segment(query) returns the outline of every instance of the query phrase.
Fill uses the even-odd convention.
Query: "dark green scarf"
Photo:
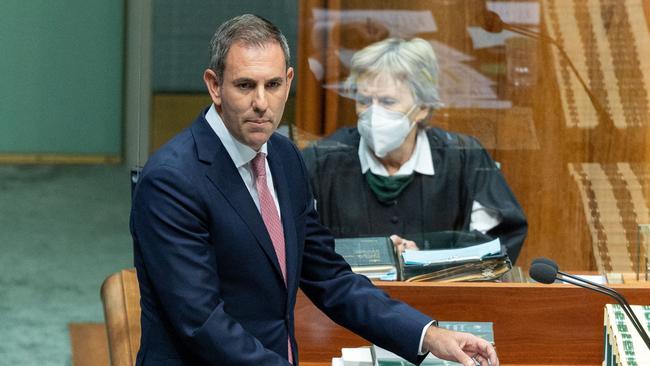
[[[414,179],[414,174],[409,175],[391,176],[387,177],[373,174],[369,169],[365,175],[370,188],[381,203],[388,204],[394,201],[406,188]]]

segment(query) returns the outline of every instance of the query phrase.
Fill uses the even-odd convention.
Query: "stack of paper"
[[[408,251],[402,254],[404,266],[400,266],[401,272],[400,278],[410,282],[419,281],[437,281],[444,282],[467,281],[488,281],[498,279],[513,267],[505,251],[502,247],[498,238],[488,242],[459,248],[415,251]]]
[[[605,333],[603,366],[633,366],[650,365],[650,351],[624,312],[620,305],[607,304],[605,308],[604,327]],[[645,329],[650,329],[650,306],[632,306],[632,310]]]
[[[405,265],[414,264],[427,264],[451,262],[478,260],[486,256],[500,253],[501,249],[500,240],[497,238],[489,242],[482,244],[461,248],[435,250],[407,251],[402,254]]]

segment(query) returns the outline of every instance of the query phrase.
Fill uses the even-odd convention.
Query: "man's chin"
[[[263,144],[267,142],[270,137],[272,133],[272,131],[269,132],[267,131],[263,132],[256,132],[250,133],[247,137],[247,145],[252,148],[256,150],[260,150],[259,149]]]

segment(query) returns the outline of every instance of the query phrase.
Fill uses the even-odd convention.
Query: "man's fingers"
[[[473,357],[473,358],[480,363],[481,366],[490,366],[491,364],[489,360],[485,357],[479,354],[478,354]]]
[[[474,366],[478,363],[482,366],[499,366],[499,362],[494,347],[488,342],[482,339],[477,339],[478,343],[471,342],[467,343],[464,348],[464,352],[469,355],[473,356],[474,361],[470,365]]]
[[[499,366],[499,361],[497,356],[496,351],[493,346],[489,343],[487,343],[484,348],[484,351],[487,356],[488,359],[487,366]]]
[[[476,366],[476,364],[472,358],[471,358],[466,354],[462,352],[459,353],[459,354],[455,356],[458,362],[462,363],[463,366]]]

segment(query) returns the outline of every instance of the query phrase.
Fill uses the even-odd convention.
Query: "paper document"
[[[342,348],[342,359],[345,366],[373,366],[373,360],[371,350],[369,347],[362,347],[358,348]]]
[[[501,247],[500,240],[498,238],[486,243],[463,248],[436,250],[407,251],[402,254],[405,265],[414,264],[425,264],[451,262],[467,260],[479,260],[485,256],[493,254],[497,254],[501,252]]]

